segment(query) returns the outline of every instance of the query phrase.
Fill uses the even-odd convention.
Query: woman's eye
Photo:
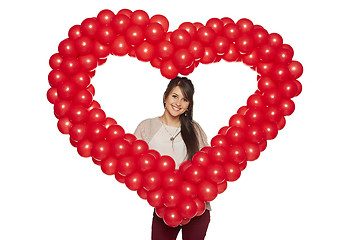
[[[184,99],[185,102],[188,102],[188,99]]]
[[[177,98],[177,95],[174,95],[171,97],[176,98]]]

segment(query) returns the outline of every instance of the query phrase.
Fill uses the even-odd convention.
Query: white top
[[[174,160],[176,164],[176,169],[178,169],[182,162],[186,160],[187,151],[186,146],[181,136],[180,128],[169,126],[162,123],[159,117],[144,119],[138,126],[135,131],[134,134],[138,139],[142,139],[148,143],[150,149],[153,149],[157,151],[162,155],[166,155],[171,156]],[[195,130],[199,140],[199,150],[205,146],[209,146],[206,135],[202,129],[199,124],[194,121]],[[175,136],[173,143],[170,138]]]

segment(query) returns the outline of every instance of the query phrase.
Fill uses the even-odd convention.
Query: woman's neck
[[[180,117],[174,117],[169,114],[165,111],[163,115],[158,118],[165,124],[169,126],[175,127],[179,127],[181,125],[180,121]]]

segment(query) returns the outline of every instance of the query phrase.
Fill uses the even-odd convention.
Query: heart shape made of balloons
[[[282,37],[276,33],[269,34],[262,26],[253,24],[249,19],[242,18],[235,23],[230,17],[208,19],[207,24],[184,22],[173,32],[168,32],[169,24],[167,18],[161,15],[150,16],[143,10],[131,11],[123,8],[116,14],[106,9],[99,12],[97,17],[84,19],[80,25],[74,25],[68,32],[68,37],[58,44],[58,52],[52,55],[49,62],[52,69],[48,76],[50,88],[47,92],[47,97],[50,103],[54,104],[54,113],[58,121],[58,128],[61,133],[70,135],[70,141],[81,157],[91,157],[95,164],[100,165],[103,172],[108,175],[112,175],[131,190],[135,191],[153,207],[166,224],[173,227],[186,224],[195,216],[200,216],[205,210],[205,203],[213,200],[227,189],[227,182],[237,180],[249,161],[256,160],[267,145],[267,141],[275,138],[280,130],[285,126],[285,117],[293,113],[295,106],[291,99],[299,95],[303,88],[298,80],[304,70],[299,62],[292,60],[294,52],[291,46],[283,43]],[[216,136],[211,139],[211,145],[202,149],[194,155],[191,161],[185,161],[177,170],[173,159],[168,156],[161,156],[157,151],[150,149],[145,141],[136,138],[133,134],[125,133],[124,129],[112,118],[106,116],[99,103],[93,99],[95,91],[90,79],[95,75],[95,68],[105,63],[109,54],[117,56],[129,55],[145,62],[150,62],[153,67],[158,68],[164,77],[170,79],[180,75],[188,75],[194,71],[199,64],[209,64],[224,60],[228,62],[242,62],[258,73],[257,91],[247,98],[247,103],[230,117],[228,126],[222,127]]]

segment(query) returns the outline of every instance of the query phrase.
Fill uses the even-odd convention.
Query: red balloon
[[[169,189],[164,192],[163,199],[164,205],[169,208],[171,208],[175,207],[180,203],[181,197],[180,193],[177,190],[173,189]]]
[[[226,181],[224,182],[228,181],[232,182],[235,181],[240,178],[241,174],[241,171],[238,164],[232,162],[228,162],[224,164],[224,170],[226,178]]]
[[[88,110],[84,106],[78,105],[74,105],[76,106],[72,106],[70,110],[68,115],[71,122],[76,123],[82,123],[86,122],[86,121],[88,117]]]
[[[142,199],[146,200],[147,199],[147,195],[148,191],[143,188],[140,187],[137,191],[138,196]]]
[[[263,129],[264,135],[264,139],[266,140],[270,140],[274,139],[277,135],[278,133],[278,129],[276,124],[274,123],[269,122],[265,122],[261,124],[261,126]]]
[[[90,141],[95,142],[100,140],[104,140],[106,136],[106,128],[102,125],[98,123],[94,123],[96,124],[92,124],[88,125],[87,136],[87,137]]]
[[[173,58],[173,62],[178,69],[186,68],[190,66],[193,62],[194,61],[194,57],[192,55],[189,50],[182,48],[184,49],[180,49],[175,52]]]
[[[103,123],[106,117],[106,115],[104,111],[100,108],[94,108],[90,110],[87,122],[89,123],[87,124],[96,123]]]
[[[179,27],[179,29],[183,29],[187,31],[190,35],[192,39],[196,36],[197,30],[196,26],[192,23],[188,22],[186,22],[182,23]]]
[[[254,26],[251,20],[244,18],[240,19],[236,24],[238,26],[241,33],[251,33],[253,31],[254,27]]]
[[[221,36],[216,36],[213,43],[213,48],[218,55],[222,55],[228,52],[229,48],[230,48],[230,44],[229,40],[225,37]]]
[[[59,99],[54,104],[54,113],[55,117],[59,119],[67,116],[72,106],[70,101]]]
[[[115,15],[111,10],[105,9],[101,11],[100,11],[97,16],[97,19],[99,23],[104,25],[108,25],[112,22],[112,18],[113,19]]]
[[[144,41],[145,35],[141,27],[135,25],[130,27],[129,27],[126,32],[125,37],[127,43],[131,45],[136,46],[140,44]]]
[[[80,68],[80,64],[78,60],[78,59],[71,57],[67,57],[69,58],[64,58],[60,66],[60,70],[64,73],[68,75],[73,75],[79,72]]]
[[[196,39],[206,46],[207,46],[211,45],[214,40],[216,35],[215,31],[211,28],[206,26],[199,28],[196,37]]]
[[[118,182],[123,183],[125,183],[125,176],[122,175],[117,172],[115,172],[115,178]]]
[[[63,59],[61,55],[58,53],[56,53],[52,55],[49,60],[49,64],[52,69],[59,69]]]
[[[176,78],[174,77],[178,76],[179,72],[175,65],[172,61],[173,60],[169,60],[167,61],[162,63],[160,70],[162,75],[166,78],[171,79]]]
[[[145,27],[149,22],[149,18],[148,14],[145,11],[141,10],[137,10],[133,12],[130,18],[130,19],[132,23],[141,27]]]
[[[290,115],[294,112],[295,108],[295,104],[294,103],[291,99],[284,98],[280,101],[279,106],[279,107],[282,111],[285,116],[289,116]]]
[[[125,132],[123,128],[115,123],[107,128],[107,132],[106,139],[109,141],[114,141],[114,140],[123,138],[125,134]],[[113,143],[114,145],[114,142]]]
[[[155,15],[150,18],[150,23],[159,23],[162,27],[165,33],[166,32],[167,32],[169,28],[169,22],[167,18],[165,16],[161,15]]]
[[[226,162],[228,158],[228,154],[226,149],[223,147],[218,146],[216,147],[212,147],[209,152],[209,156],[212,162],[222,164]]]
[[[60,42],[59,47],[58,45],[58,50],[61,56],[64,57],[77,57],[78,55],[78,53],[76,49],[75,41],[71,39],[67,38]]]
[[[226,137],[230,144],[234,145],[238,145],[242,144],[245,140],[245,132],[242,128],[234,126],[230,127],[229,127],[226,132]]]
[[[142,154],[137,160],[137,167],[138,171],[139,171],[143,173],[147,172],[152,171],[156,168],[157,162],[157,158],[156,160],[155,156],[150,153],[144,153],[146,154]]]
[[[175,227],[179,225],[182,221],[182,217],[181,216],[176,208],[169,208],[165,210],[164,219],[165,224],[171,227]]]
[[[77,152],[78,152],[80,156],[85,157],[90,157],[91,155],[91,150],[93,146],[93,144],[90,140],[86,139],[79,141],[77,145]]]
[[[273,88],[265,91],[263,95],[263,98],[266,104],[271,105],[269,106],[277,105],[279,104],[282,98],[280,90],[277,88]]]
[[[127,176],[135,172],[136,170],[136,159],[132,156],[125,156],[120,159],[119,158],[117,169],[120,174],[124,176]]]
[[[263,62],[272,62],[276,54],[276,49],[272,46],[269,44],[264,44],[259,47],[257,51],[258,51],[258,55],[259,59]]]
[[[177,189],[180,185],[182,181],[182,177],[178,171],[177,170],[174,172],[166,172],[163,174],[163,178],[162,185],[165,189]]]
[[[79,25],[75,25],[71,27],[68,32],[68,35],[70,39],[75,40],[81,36],[82,36],[81,31],[81,26]]]
[[[164,189],[161,188],[153,191],[149,191],[147,195],[147,200],[149,204],[153,207],[158,208],[163,206],[163,200]]]
[[[212,147],[216,146],[221,147],[225,147],[229,146],[229,142],[228,144],[227,139],[224,135],[219,134],[217,135],[212,138],[210,143]]]
[[[142,175],[140,173],[136,172],[133,173],[125,177],[125,184],[128,188],[129,189],[133,191],[137,191],[138,189],[142,187]]]
[[[156,45],[155,52],[156,50],[156,56],[157,56],[162,59],[165,60],[169,59],[173,54],[174,52],[174,46],[168,41],[164,40],[160,42]]]
[[[81,32],[82,34],[87,36],[91,38],[95,38],[99,25],[96,18],[88,18],[84,20],[83,20],[81,24]]]
[[[195,198],[194,200],[197,206],[197,212],[196,216],[200,216],[204,213],[206,209],[206,205],[204,201],[200,200],[199,198]]]
[[[282,82],[279,87],[280,91],[281,91],[281,95],[285,97],[286,98],[292,98],[296,96],[298,92],[298,87],[296,82],[294,81],[296,80],[287,80],[289,81]]]
[[[212,47],[209,46],[204,48],[204,54],[202,58],[200,60],[201,63],[205,64],[209,64],[214,62],[216,57],[216,54]]]
[[[199,199],[205,202],[209,202],[215,199],[218,193],[217,190],[217,185],[206,180],[203,181],[198,184],[198,195]]]
[[[282,35],[280,35],[276,33],[271,33],[269,36],[269,42],[268,42],[272,47],[276,48],[276,49],[281,47],[283,44],[283,40],[281,36]]]
[[[226,176],[225,173],[224,169],[221,165],[217,164],[212,164],[208,166],[206,170],[206,178],[210,181],[214,183],[218,184],[224,181]]]
[[[94,47],[94,43],[92,39],[86,36],[81,36],[75,40],[75,45],[77,52],[81,55],[86,55],[92,53],[93,47]]]
[[[175,161],[170,156],[164,155],[158,159],[157,166],[157,170],[161,172],[174,171],[175,169]]]
[[[135,51],[136,51],[136,57],[141,61],[148,62],[152,60],[155,56],[155,46],[150,43],[146,41],[145,41],[138,46]]]
[[[191,219],[196,216],[197,210],[197,206],[194,200],[190,198],[185,198],[181,200],[177,208],[178,208],[179,212],[182,217],[182,218]]]
[[[288,66],[288,68],[290,72],[291,77],[295,79],[299,78],[302,75],[303,71],[303,67],[301,63],[297,61],[292,61]]]
[[[47,94],[47,98],[50,103],[54,104],[59,98],[58,99],[57,89],[52,87],[53,88],[48,89]]]
[[[100,41],[95,40],[94,42],[93,55],[98,58],[107,58],[109,55],[111,51],[111,49],[110,47],[115,40],[117,38],[114,38],[109,45],[98,42]],[[97,65],[100,65],[101,61],[100,63]],[[105,60],[100,60],[103,61]]]
[[[146,190],[151,191],[158,189],[161,185],[162,181],[162,177],[160,173],[156,171],[150,171],[152,172],[145,173],[143,179],[143,186]]]
[[[250,96],[247,100],[247,107],[249,108],[264,109],[266,106],[263,99],[261,94],[254,94]]]
[[[135,156],[140,156],[140,155],[145,153],[147,152],[149,148],[147,143],[143,140],[138,139],[134,141],[131,147],[131,154]]]
[[[269,76],[273,73],[272,69],[273,71],[274,63],[272,62],[266,62],[268,63],[262,62],[261,61],[257,64],[256,68],[255,68],[259,75],[264,76],[262,77]]]
[[[256,108],[249,108],[246,112],[244,117],[246,122],[250,125],[251,124],[260,124],[262,123],[264,119],[264,115],[262,109]]]
[[[252,37],[254,40],[255,47],[256,46],[260,46],[264,44],[268,41],[269,37],[269,33],[264,28],[260,27],[254,27],[253,31],[252,32]]]
[[[222,34],[224,26],[224,25],[223,21],[217,18],[212,18],[207,21],[206,26],[209,27],[214,30],[214,32],[218,35]]]
[[[220,194],[224,192],[227,188],[227,181],[225,181],[217,185],[218,194]]]
[[[87,88],[90,84],[90,78],[89,74],[81,71],[71,77],[71,81],[75,83],[78,87],[82,89]]]
[[[205,177],[205,170],[201,166],[194,164],[187,168],[187,169],[184,174],[185,179],[193,183],[197,184],[202,181]]]
[[[276,82],[281,83],[288,80],[290,76],[290,73],[287,67],[282,65],[277,65],[272,69],[272,73],[271,75],[272,79]]]
[[[257,53],[258,52],[254,49],[252,52],[247,54],[243,55],[242,59],[244,64],[249,66],[253,67],[257,66],[260,60],[259,59]]]
[[[258,145],[251,143],[245,142],[242,146],[245,152],[246,156],[246,160],[249,161],[253,161],[257,159],[260,155],[260,150],[258,146]]]
[[[91,156],[99,160],[103,160],[109,157],[111,153],[110,143],[104,140],[94,143],[91,153]]]
[[[118,158],[120,158],[128,155],[130,152],[131,147],[129,142],[122,138],[118,138],[114,140],[113,140],[111,145],[112,155]]]
[[[288,65],[291,61],[293,56],[293,52],[289,49],[283,47],[279,49],[278,49],[276,54],[274,58],[275,63],[280,64]]]
[[[114,55],[119,56],[123,56],[127,54],[128,54],[129,50],[130,49],[128,44],[126,41],[124,36],[121,35],[117,37],[116,38],[112,43],[110,46],[111,52]]]
[[[80,141],[86,138],[87,132],[87,125],[83,123],[75,123],[77,124],[72,124],[71,129],[70,127],[69,134],[71,139],[76,141]]]
[[[188,49],[193,56],[195,60],[198,60],[202,58],[205,52],[205,49],[202,44],[198,41],[191,41],[190,45],[189,45]]]
[[[110,156],[110,157],[106,159],[101,161],[101,169],[103,172],[104,173],[108,175],[114,175],[117,169],[117,164],[118,160],[115,158]]]
[[[235,40],[235,46],[238,51],[243,54],[248,54],[252,52],[254,48],[254,42],[250,35],[243,34]]]
[[[117,15],[122,14],[123,14],[129,17],[130,18],[132,14],[132,11],[128,9],[121,9],[117,14]]]
[[[240,114],[236,114],[232,116],[229,120],[229,126],[235,126],[245,129],[247,126],[247,124],[245,120],[244,116],[243,116]]]
[[[224,54],[222,58],[226,61],[231,62],[237,61],[241,57],[237,50],[236,49],[235,45],[232,43],[230,43],[228,52]]]
[[[233,41],[239,37],[240,35],[240,31],[237,25],[233,23],[229,23],[225,25],[223,31],[225,33],[223,33],[225,37]]]
[[[82,56],[78,57],[80,65],[82,69],[88,72],[94,70],[98,65],[98,60],[94,55],[90,54]]]
[[[165,37],[165,33],[163,28],[159,23],[153,22],[154,23],[150,23],[146,28],[144,34],[145,32],[145,36],[148,42],[153,43],[153,44],[159,41],[164,39]]]
[[[230,146],[228,150],[229,157],[229,161],[231,162],[235,162],[235,163],[239,164],[245,161],[246,161],[246,155],[244,149],[243,150],[242,146],[236,145],[232,145],[234,146]]]
[[[180,191],[181,196],[185,197],[194,198],[196,196],[197,192],[197,186],[193,183],[188,181],[184,181],[182,182],[181,182],[178,188],[179,193]]]
[[[57,89],[57,93],[59,98],[66,100],[70,100],[71,99],[77,94],[78,90],[77,85],[71,81],[65,81],[60,84],[59,85]]]
[[[246,139],[249,141],[253,143],[260,143],[262,141],[264,137],[264,133],[263,128],[258,125],[250,125],[246,131]]]
[[[69,134],[70,130],[72,126],[72,124],[69,118],[67,117],[63,117],[58,120],[57,126],[60,132],[64,134]]]
[[[264,92],[270,89],[277,88],[277,86],[276,82],[275,82],[269,77],[261,77],[258,82],[258,89],[262,92]]]
[[[173,44],[175,48],[184,48],[188,47],[191,41],[191,35],[186,30],[182,29],[177,29],[171,34],[170,39],[171,43]]]
[[[268,106],[264,111],[264,119],[267,121],[275,123],[279,122],[283,116],[283,112],[282,111],[279,107],[275,106]]]
[[[194,164],[205,167],[209,165],[210,161],[210,159],[207,153],[203,152],[199,151],[201,152],[198,152],[193,155],[192,162]]]
[[[97,39],[100,43],[104,44],[108,44],[112,42],[115,38],[116,37],[116,33],[114,29],[112,27],[108,26],[99,26],[98,30],[97,31]]]
[[[117,15],[113,17],[111,24],[112,28],[119,34],[124,34],[125,32],[131,24],[130,18],[127,16],[123,14],[117,14]]]

